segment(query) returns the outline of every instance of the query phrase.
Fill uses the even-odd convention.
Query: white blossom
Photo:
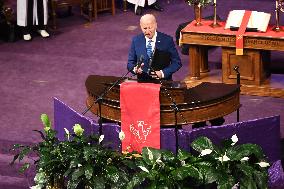
[[[149,173],[148,169],[143,166],[138,166],[139,168],[145,172]]]
[[[42,186],[40,185],[34,185],[36,186],[31,186],[30,189],[42,189]]]
[[[124,140],[125,138],[125,134],[122,130],[119,134],[119,137],[120,141]]]
[[[158,164],[161,163],[163,163],[160,158],[160,156],[156,161]]]
[[[181,166],[185,166],[185,164],[186,164],[184,160],[181,161]]]
[[[239,183],[237,183],[231,188],[234,189],[238,189],[239,187]]]
[[[219,161],[224,162],[231,160],[230,159],[226,154],[226,153],[221,157],[217,158]]]
[[[79,164],[78,163],[78,167],[81,167],[83,165]]]
[[[238,138],[236,134],[234,134],[231,138],[231,139],[233,143],[231,144],[232,146],[236,144],[238,142]]]
[[[266,162],[258,162],[260,163],[256,163],[261,167],[264,168],[270,166],[270,164]]]
[[[153,160],[153,155],[151,150],[148,149],[150,148],[147,148],[149,157],[149,160]]]
[[[70,137],[70,133],[68,129],[64,128],[64,130],[67,136],[68,141]]]
[[[99,143],[101,143],[103,141],[104,137],[104,135],[100,135],[99,139]]]
[[[157,164],[163,167],[166,165],[162,162],[161,157],[160,156],[156,161]]]
[[[204,156],[212,153],[212,150],[210,149],[204,149],[206,150],[202,150],[200,156]]]
[[[249,157],[244,157],[239,161],[248,161],[249,159]]]

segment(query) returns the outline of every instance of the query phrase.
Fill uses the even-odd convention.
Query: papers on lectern
[[[271,14],[263,12],[253,11],[249,19],[249,22],[248,22],[246,31],[255,31],[266,32],[269,22],[271,15]],[[225,29],[238,30],[242,22],[243,17],[245,12],[245,10],[233,10],[229,13],[225,27]]]

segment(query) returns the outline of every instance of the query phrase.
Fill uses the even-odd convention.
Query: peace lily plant
[[[47,115],[43,114],[41,117],[44,127],[43,131],[36,131],[41,134],[43,141],[33,146],[14,145],[14,149],[17,153],[12,162],[12,164],[17,160],[21,161],[32,152],[36,153],[38,158],[35,161],[36,168],[35,185],[30,188],[34,189],[47,188],[66,188],[70,189],[81,188],[125,188],[129,189],[136,188],[203,188],[207,187],[225,189],[230,188],[243,188],[262,189],[267,188],[269,162],[267,163],[260,147],[254,144],[245,144],[237,145],[238,141],[237,135],[233,135],[232,138],[224,141],[221,146],[214,145],[211,140],[205,137],[201,137],[192,142],[191,146],[196,152],[190,153],[179,149],[177,155],[171,152],[166,150],[144,147],[141,154],[134,152],[129,153],[111,149],[103,145],[104,135],[99,136],[95,135],[85,135],[84,130],[79,124],[75,124],[72,131],[65,129],[65,140],[60,142],[56,136],[56,131],[52,129],[51,124]],[[31,166],[26,162],[20,170],[22,172]],[[123,131],[117,136],[122,140],[126,137]]]

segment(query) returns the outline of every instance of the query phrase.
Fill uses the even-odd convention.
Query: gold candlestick
[[[213,28],[220,27],[222,26],[217,22],[217,9],[216,11],[217,4],[215,3],[213,3],[214,9],[214,19],[212,24],[209,25]]]

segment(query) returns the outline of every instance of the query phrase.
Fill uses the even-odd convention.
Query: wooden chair
[[[115,0],[93,0],[93,11],[94,9],[93,16],[95,20],[97,17],[97,13],[100,12],[104,11],[108,11],[110,10],[113,16],[114,14],[115,16]]]
[[[93,4],[95,0],[51,0],[50,3],[52,21],[52,25],[53,29],[57,29],[57,23],[56,19],[57,15],[56,11],[61,8],[68,8],[69,13],[71,13],[72,6],[76,6],[80,5],[81,13],[83,16],[87,17],[88,21],[91,22],[92,22],[93,14]]]

